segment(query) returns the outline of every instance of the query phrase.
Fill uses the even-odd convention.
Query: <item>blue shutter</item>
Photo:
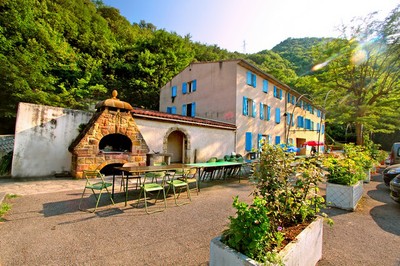
[[[252,117],[254,117],[255,119],[256,115],[256,104],[254,100],[252,103]]]
[[[262,134],[258,134],[257,142],[258,144],[258,150],[261,150],[261,145],[262,147],[261,142],[262,138]]]
[[[192,117],[195,117],[196,115],[196,104],[194,101],[191,106],[191,113]]]
[[[263,92],[267,93],[268,91],[268,81],[267,80],[263,80]]]
[[[252,147],[252,133],[250,132],[246,132],[245,137],[245,150],[247,151],[251,151]]]
[[[320,123],[317,123],[317,132],[321,131],[320,130]]]
[[[279,99],[283,100],[282,99],[282,89],[279,89]]]
[[[271,113],[271,108],[269,105],[267,108],[267,121],[271,120],[270,119]]]
[[[256,87],[256,79],[257,79],[255,74],[252,74],[252,83],[253,87]]]
[[[280,123],[280,108],[276,108],[275,117],[275,119],[276,123]]]
[[[275,85],[274,87],[273,96],[276,97],[277,97],[277,89]]]
[[[319,110],[317,110],[317,117],[321,117],[321,111]]]
[[[248,110],[247,106],[248,108],[247,101],[247,97],[243,96],[243,115],[247,116],[248,114]]]
[[[296,98],[293,94],[292,96],[292,99],[291,100],[292,104],[295,104],[296,100]]]
[[[263,120],[264,120],[264,106],[261,102],[260,104],[260,119]]]
[[[196,91],[197,87],[197,82],[198,81],[194,80],[192,82],[192,90],[193,92]]]
[[[171,114],[176,114],[176,107],[174,106],[172,107],[171,108]]]
[[[289,92],[288,91],[287,98],[287,103],[291,103],[291,96]]]
[[[324,134],[324,130],[325,126],[323,125],[322,124],[321,130],[321,134]]]
[[[247,78],[246,82],[248,85],[252,85],[252,74],[249,70],[247,73]]]
[[[174,85],[171,89],[171,97],[176,97],[177,95],[177,87],[175,86]]]
[[[188,105],[184,104],[182,106],[182,115],[185,116],[187,115],[187,106]]]
[[[166,111],[167,113],[171,113],[172,111],[171,112],[171,107],[167,107]]]
[[[276,145],[280,144],[280,136],[276,136],[275,139],[275,143]]]
[[[291,121],[291,115],[289,112],[287,115],[287,125],[289,125]]]
[[[185,83],[182,83],[182,94],[186,94],[187,92],[187,83],[183,82]]]

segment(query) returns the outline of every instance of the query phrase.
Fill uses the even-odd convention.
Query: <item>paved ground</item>
[[[172,198],[168,199],[168,207],[165,212],[147,215],[142,208],[137,208],[131,196],[128,207],[124,206],[122,195],[117,196],[117,203],[113,208],[105,198],[103,207],[95,214],[78,211],[78,206],[84,181],[80,180],[57,179],[29,182],[12,182],[0,179],[0,192],[13,193],[24,196],[4,200],[12,205],[11,211],[5,216],[6,221],[0,224],[0,265],[171,265],[208,265],[210,240],[221,233],[228,222],[227,216],[235,214],[231,205],[233,196],[239,195],[241,199],[248,201],[252,187],[248,182],[233,180],[229,182],[216,181],[206,184],[198,196],[194,193],[192,203],[181,207],[174,206]],[[326,209],[336,224],[331,228],[325,224],[324,233],[323,258],[317,265],[400,265],[400,205],[391,200],[380,175],[375,175],[370,183],[366,184],[363,199],[354,213],[335,209]],[[86,200],[84,204],[94,203]]]

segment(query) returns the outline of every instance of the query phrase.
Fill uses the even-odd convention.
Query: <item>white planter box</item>
[[[306,266],[315,265],[322,257],[322,246],[323,224],[323,218],[318,218],[313,222],[300,233],[295,240],[290,243],[282,250],[279,253],[284,265],[299,266]],[[210,247],[210,257],[209,266],[236,266],[263,265],[232,249],[221,242],[220,236],[211,240]]]
[[[367,169],[369,170],[365,170],[365,179],[362,181],[365,183],[369,183],[371,179],[371,169]]]
[[[358,183],[352,186],[348,186],[336,184],[333,184],[328,182],[326,188],[326,198],[327,206],[337,207],[342,209],[354,211],[363,193],[363,181],[359,181]]]

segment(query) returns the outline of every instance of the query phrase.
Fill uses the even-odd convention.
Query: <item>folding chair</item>
[[[86,178],[86,182],[85,187],[83,191],[79,205],[79,210],[86,211],[82,209],[81,210],[81,205],[86,189],[91,189],[97,201],[96,200],[96,205],[93,211],[90,212],[95,212],[97,209],[98,205],[100,201],[103,190],[106,190],[108,194],[113,205],[114,205],[114,202],[108,188],[112,186],[112,183],[106,182],[105,182],[104,178],[105,178],[104,174],[101,174],[98,170],[92,171],[85,170],[82,175]],[[99,178],[102,180],[99,182],[93,182],[95,178]],[[99,191],[99,192],[98,196],[95,192],[95,190]]]
[[[196,177],[197,172],[197,168],[190,168],[190,169],[186,171],[186,172],[183,176],[178,178],[188,183],[189,188],[190,190],[190,185],[194,183],[195,185],[196,186],[192,189],[196,189],[197,194],[197,196],[199,192],[198,185],[198,181]]]
[[[174,197],[175,205],[178,206],[179,206],[190,203],[191,201],[190,191],[189,188],[189,184],[182,179],[180,178],[175,178],[175,175],[171,175],[173,176],[170,176],[170,180],[167,181],[168,186],[167,195],[169,191],[172,186]],[[184,187],[186,187],[187,195],[189,202],[186,202],[178,204],[177,202],[177,198],[179,198],[181,191]],[[179,192],[177,197],[176,193],[176,189],[179,188]],[[185,175],[184,173],[183,178]]]
[[[140,202],[140,200],[143,192],[144,196],[144,200],[146,213],[149,214],[157,212],[160,212],[165,210],[167,206],[166,201],[166,196],[164,187],[165,183],[165,172],[149,172],[144,174],[144,179],[141,188],[137,204],[138,207]],[[162,192],[163,193],[164,203],[164,208],[151,211],[148,210],[147,201],[147,193],[157,192],[157,195],[155,199],[155,204],[154,202],[155,205],[157,201],[160,193]],[[162,179],[160,185],[158,182],[157,184],[158,178]],[[151,177],[151,181],[149,183],[148,181]]]
[[[129,186],[129,181],[135,179],[136,181],[135,189],[136,188],[137,190],[139,186],[140,188],[141,182],[141,176],[138,174],[132,173],[132,175],[126,176],[125,175],[123,171],[122,171],[121,175],[121,179],[120,190],[121,191],[123,187],[124,192],[126,192],[125,190],[129,188],[126,185],[126,179],[128,179],[128,184]],[[123,164],[123,167],[137,166],[137,164],[135,163],[127,163]]]

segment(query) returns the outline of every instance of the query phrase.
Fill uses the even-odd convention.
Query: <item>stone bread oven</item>
[[[117,91],[114,90],[111,98],[101,102],[96,105],[96,112],[83,130],[69,147],[69,151],[73,154],[71,172],[74,177],[81,178],[84,170],[102,170],[104,167],[114,165],[121,165],[127,162],[134,163],[138,165],[146,165],[146,155],[149,151],[148,146],[142,136],[130,112],[133,108],[130,104],[117,99]]]

